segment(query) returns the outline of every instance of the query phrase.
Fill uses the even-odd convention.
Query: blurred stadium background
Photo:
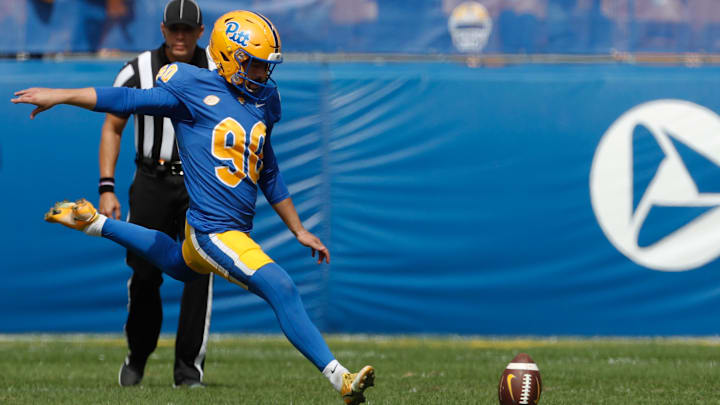
[[[272,140],[302,218],[331,247],[332,264],[317,267],[261,198],[254,237],[293,277],[314,320],[324,333],[623,336],[718,335],[720,314],[720,169],[720,100],[716,93],[720,83],[720,2],[716,0],[370,0],[279,0],[245,1],[199,0],[206,26],[203,47],[214,19],[230,9],[248,8],[265,14],[279,27],[287,59],[274,73],[283,97],[283,117]],[[126,315],[128,269],[119,246],[43,223],[42,214],[57,200],[85,197],[97,202],[97,153],[102,115],[61,106],[30,122],[30,106],[0,106],[0,222],[3,228],[0,273],[0,333],[51,332],[121,332]],[[142,50],[158,47],[162,40],[159,28],[164,0],[0,0],[0,87],[7,101],[15,90],[31,86],[76,87],[111,85],[123,62]],[[211,332],[278,333],[274,314],[257,298],[218,278],[215,287]],[[133,172],[133,129],[127,128],[116,176],[124,209]],[[164,331],[174,332],[181,289],[166,277]]]

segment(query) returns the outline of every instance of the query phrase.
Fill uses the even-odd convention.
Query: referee
[[[169,118],[135,114],[134,119],[137,170],[129,194],[129,222],[162,231],[174,238],[182,238],[184,234],[185,215],[189,200],[184,184],[182,164],[179,159],[173,127]],[[161,28],[165,42],[157,49],[143,52],[124,66],[115,79],[114,85],[137,88],[152,88],[159,69],[168,63],[183,62],[204,68],[208,68],[208,60],[204,49],[196,45],[204,30],[201,12],[195,0],[172,0],[165,6]],[[119,371],[119,385],[132,386],[141,382],[148,358],[156,347],[163,317],[160,290],[162,282],[161,271],[128,250],[127,263],[134,271],[128,283],[128,317],[125,326],[129,352]],[[210,319],[212,294],[212,277],[208,275],[184,286],[175,346],[174,386],[202,387],[203,372]],[[100,198],[99,212],[117,220],[121,212],[120,204],[114,192],[114,175],[123,131],[129,118],[108,114],[103,124],[99,155],[100,178],[99,187]]]

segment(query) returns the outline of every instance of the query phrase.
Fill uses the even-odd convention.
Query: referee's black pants
[[[127,256],[127,263],[134,271],[128,283],[128,316],[125,328],[129,349],[128,359],[131,367],[143,372],[148,358],[156,347],[161,328],[163,312],[160,294],[160,287],[163,281],[161,271],[142,258],[128,251]],[[129,193],[130,211],[129,222],[161,231],[178,240],[183,239],[186,212],[188,208],[189,200],[181,175],[159,175],[139,166]],[[212,275],[206,275],[190,283],[185,284],[181,303],[175,348],[174,381],[176,385],[191,382],[202,381],[206,347],[208,336],[212,295]]]

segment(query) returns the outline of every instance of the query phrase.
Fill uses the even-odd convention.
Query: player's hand
[[[306,230],[303,230],[296,235],[297,240],[303,245],[311,248],[312,252],[312,256],[315,257],[316,251],[318,255],[317,259],[318,264],[322,263],[324,259],[325,263],[330,263],[330,255],[329,251],[325,245],[313,234]]]
[[[111,192],[103,192],[100,196],[98,211],[109,218],[119,219],[121,214],[121,206],[117,198],[115,193]]]
[[[28,88],[30,89],[21,90],[13,94],[17,97],[10,101],[15,104],[21,103],[37,105],[37,108],[31,112],[30,118],[33,119],[39,113],[48,109],[61,102],[61,95],[57,89],[39,88]]]

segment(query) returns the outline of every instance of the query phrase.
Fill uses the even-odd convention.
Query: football
[[[537,405],[540,399],[542,384],[539,369],[537,365],[527,353],[520,353],[512,359],[505,369],[499,381],[498,392],[499,401],[501,405]]]

